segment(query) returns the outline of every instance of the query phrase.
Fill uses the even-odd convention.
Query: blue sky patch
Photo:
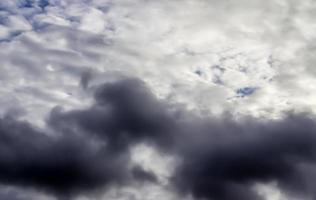
[[[236,92],[238,97],[243,97],[252,95],[256,90],[258,88],[252,87],[243,87],[245,88],[241,88],[237,89],[237,90]]]
[[[47,0],[41,0],[37,3],[39,4],[37,5],[43,9],[45,9],[45,7],[46,7],[49,5],[49,1]]]
[[[19,7],[22,8],[32,8],[34,3],[33,0],[20,0],[19,3]]]

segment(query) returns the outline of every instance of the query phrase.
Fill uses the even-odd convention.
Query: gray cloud
[[[181,194],[192,194],[193,198],[220,199],[261,199],[253,188],[258,183],[271,184],[291,196],[302,195],[304,199],[315,196],[313,180],[315,173],[313,140],[314,116],[300,112],[306,110],[312,113],[316,112],[315,93],[314,47],[316,28],[314,21],[316,4],[314,0],[297,1],[291,0],[242,0],[238,1],[221,0],[184,0],[180,3],[176,0],[147,1],[142,0],[20,0],[0,2],[0,69],[0,96],[1,136],[12,139],[1,142],[2,174],[0,182],[23,189],[27,187],[53,194],[59,198],[68,198],[98,190],[109,192],[108,188],[123,188],[138,181],[147,185],[156,184],[165,179],[170,185],[157,186],[169,191],[171,185]],[[179,161],[170,180],[166,177],[159,177],[152,171],[142,170],[142,164],[131,166],[132,149],[143,143],[159,154],[165,154]],[[9,194],[0,190],[3,199],[24,197],[14,193]],[[161,199],[153,193],[153,197],[141,194],[146,199]],[[145,82],[128,78],[126,76],[139,77]],[[295,109],[295,114],[283,112]],[[160,163],[149,162],[159,168]],[[136,192],[143,193],[134,188],[130,193]],[[224,116],[226,111],[233,116]],[[117,194],[115,199],[124,197]]]
[[[130,145],[146,140],[151,140],[163,146],[173,143],[170,131],[172,131],[175,124],[173,117],[168,109],[167,105],[157,100],[143,82],[136,79],[123,79],[120,81],[112,83],[107,83],[99,87],[95,93],[95,104],[90,109],[78,110],[63,112],[58,109],[54,110],[50,115],[49,124],[58,131],[67,132],[78,129],[84,132],[96,135],[106,141],[109,148],[116,149],[120,151]]]
[[[284,119],[277,121],[273,121],[261,122],[257,120],[250,119],[237,123],[228,119],[222,119],[214,124],[208,122],[204,122],[200,124],[199,128],[193,129],[191,128],[190,141],[199,140],[195,144],[191,142],[179,151],[183,158],[183,163],[176,171],[174,178],[175,183],[184,191],[190,191],[197,197],[212,199],[221,199],[226,200],[234,198],[243,199],[262,199],[255,192],[252,187],[256,183],[267,183],[275,181],[283,191],[293,193],[296,195],[312,195],[313,191],[309,189],[313,186],[312,179],[315,177],[308,177],[309,171],[303,170],[302,166],[307,165],[314,165],[316,153],[315,144],[316,139],[315,128],[315,121],[307,116],[296,114],[291,114]],[[203,135],[202,138],[198,139],[199,135]]]
[[[129,165],[129,146],[135,139],[145,137],[145,130],[151,133],[154,131],[160,131],[159,127],[161,124],[154,123],[153,118],[142,126],[142,120],[151,115],[152,112],[145,116],[136,111],[139,106],[131,104],[126,105],[125,109],[135,109],[126,120],[123,112],[118,108],[124,104],[112,100],[117,98],[121,95],[125,98],[137,100],[137,92],[144,97],[145,91],[142,87],[138,87],[139,82],[126,81],[127,85],[124,82],[111,85],[106,85],[100,88],[100,92],[96,95],[97,103],[89,109],[82,111],[77,110],[66,113],[59,113],[57,108],[52,111],[49,121],[49,125],[58,132],[51,136],[44,132],[33,127],[29,123],[15,120],[11,115],[6,116],[1,119],[0,124],[1,147],[0,150],[0,181],[4,184],[10,184],[27,187],[32,187],[39,188],[63,198],[69,198],[82,192],[117,184],[120,185],[128,183],[131,180],[141,180],[156,181],[155,175],[145,171],[139,166],[133,167]],[[134,121],[135,124],[127,122],[134,117],[139,118]],[[109,101],[109,108],[104,104],[107,98]],[[154,99],[148,94],[148,103]],[[98,136],[101,140],[94,138],[94,136]],[[154,104],[154,109],[158,108]],[[143,103],[146,103],[145,98]]]
[[[278,120],[262,121],[250,118],[237,121],[228,116],[220,118],[199,117],[178,107],[157,99],[141,81],[134,79],[123,79],[99,86],[95,93],[95,103],[87,109],[64,111],[56,107],[51,113],[47,122],[54,132],[54,136],[36,129],[28,123],[16,120],[11,116],[3,117],[0,122],[1,145],[0,150],[0,183],[43,189],[60,197],[67,198],[92,190],[109,186],[127,184],[132,180],[156,182],[157,180],[154,174],[145,171],[139,166],[129,168],[129,161],[130,147],[137,144],[146,143],[154,146],[161,151],[179,158],[180,162],[170,180],[174,188],[182,194],[191,194],[197,198],[227,200],[236,197],[243,199],[262,199],[253,189],[254,183],[268,183],[272,181],[277,182],[282,190],[298,195],[313,196],[313,176],[308,175],[309,171],[304,170],[309,166],[314,166],[316,147],[315,120],[307,114],[289,114],[284,119]]]
[[[87,138],[70,135],[64,135],[59,138],[52,138],[37,131],[28,124],[22,122],[18,122],[13,119],[3,118],[1,121],[1,156],[0,179],[2,183],[17,185],[28,187],[32,186],[36,188],[44,189],[58,195],[67,196],[77,192],[83,189],[88,189],[102,185],[106,185],[110,183],[123,181],[126,174],[125,166],[127,161],[126,155],[116,154],[101,148],[95,148]]]
[[[93,74],[91,70],[86,70],[88,71],[84,71],[81,76],[80,83],[80,85],[84,88],[82,89],[87,89],[87,86],[88,88],[90,82],[93,77]]]

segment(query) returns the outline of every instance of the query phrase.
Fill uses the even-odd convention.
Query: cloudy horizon
[[[222,0],[13,0],[0,1],[0,199],[11,200],[183,200],[312,200],[316,198],[315,186],[316,170],[316,73],[315,69],[316,13],[316,2],[312,0],[299,1],[289,0]]]

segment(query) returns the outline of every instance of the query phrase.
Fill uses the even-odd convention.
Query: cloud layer
[[[1,99],[2,110],[7,110],[22,103],[27,115],[38,120],[37,124],[41,123],[44,115],[58,103],[71,108],[87,105],[86,95],[77,87],[80,76],[83,71],[92,70],[98,72],[97,81],[106,78],[105,72],[120,72],[139,77],[149,84],[156,94],[184,104],[198,111],[219,114],[228,111],[237,115],[249,115],[268,118],[277,118],[285,111],[294,109],[305,111],[315,108],[313,57],[315,28],[314,18],[315,4],[313,0],[299,2],[290,0],[270,1],[265,2],[244,0],[240,2],[224,1],[186,0],[180,3],[175,0],[167,1],[121,0],[117,1],[105,0],[79,1],[52,0],[48,1],[23,0],[14,2],[6,1],[1,2],[0,44],[2,49],[7,49],[0,53],[1,63],[1,84],[5,86],[0,91],[5,98]],[[256,88],[255,92],[245,96],[238,93],[245,88]]]
[[[276,182],[283,191],[306,198],[314,197],[313,171],[306,170],[314,166],[316,151],[315,119],[306,114],[289,114],[286,118],[276,121],[260,121],[249,118],[237,121],[228,116],[221,118],[200,117],[176,105],[170,105],[154,96],[141,80],[128,78],[101,85],[95,91],[95,103],[89,108],[78,110],[62,111],[60,107],[53,109],[47,122],[54,134],[37,129],[27,122],[19,121],[9,116],[3,117],[0,124],[1,148],[0,153],[0,183],[6,184],[36,188],[63,198],[75,197],[82,193],[112,186],[126,185],[134,181],[142,181],[157,182],[156,175],[149,171],[145,171],[142,167],[131,165],[130,159],[131,147],[143,143],[153,145],[160,151],[176,157],[180,160],[176,167],[175,172],[170,179],[170,186],[182,195],[191,194],[197,198],[227,200],[236,197],[243,199],[262,199],[253,188],[256,183]]]
[[[0,134],[0,199],[67,199],[81,200],[101,199],[188,200],[257,199],[280,200],[293,198],[315,199],[313,190],[314,166],[315,91],[315,41],[316,27],[315,20],[316,2],[312,0],[299,1],[289,0],[243,0],[237,1],[221,0],[159,0],[5,0],[0,2]]]

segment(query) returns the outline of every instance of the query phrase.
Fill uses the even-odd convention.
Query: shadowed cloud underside
[[[130,150],[132,146],[144,143],[152,145],[163,153],[178,157],[180,161],[176,168],[175,172],[170,179],[171,186],[180,194],[191,194],[195,197],[210,199],[227,200],[238,197],[238,199],[262,199],[252,188],[255,183],[266,183],[274,181],[284,190],[299,195],[314,196],[313,185],[313,177],[305,168],[314,164],[316,153],[316,136],[315,132],[316,124],[315,119],[306,114],[289,114],[284,119],[265,121],[249,118],[238,121],[234,120],[229,116],[218,118],[202,117],[185,110],[180,106],[169,104],[155,97],[142,81],[136,79],[127,78],[100,85],[95,91],[95,103],[87,109],[63,111],[61,107],[53,109],[47,123],[54,135],[49,134],[37,129],[27,122],[20,121],[10,116],[2,117],[0,123],[0,183],[42,189],[61,198],[71,198],[85,192],[116,185],[125,185],[133,181],[142,181],[157,182],[156,175],[149,171],[145,171],[139,166],[130,167]]]

